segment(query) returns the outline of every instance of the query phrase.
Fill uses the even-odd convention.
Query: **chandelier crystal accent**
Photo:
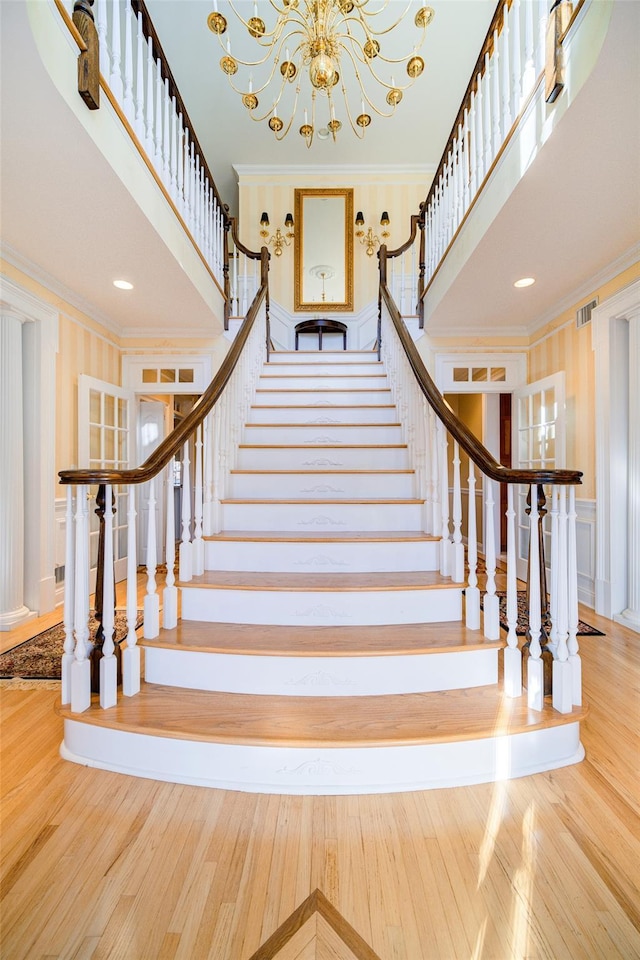
[[[219,65],[253,121],[266,122],[278,140],[283,140],[292,129],[297,129],[309,148],[315,135],[335,140],[345,122],[362,139],[374,115],[390,118],[403,98],[403,94],[424,71],[424,59],[418,54],[434,16],[432,7],[420,6],[412,20],[417,31],[405,56],[397,56],[392,34],[408,17],[415,0],[408,0],[398,14],[399,0],[263,0],[251,3],[252,15],[245,19],[232,0],[225,5],[243,27],[256,53],[244,59],[231,49],[227,20],[214,0],[214,9],[207,21],[211,31],[217,35],[223,52]],[[240,86],[239,67],[249,69],[246,86]],[[245,51],[246,36],[235,41]]]

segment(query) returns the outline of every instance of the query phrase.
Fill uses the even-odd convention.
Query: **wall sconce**
[[[261,228],[260,235],[264,240],[266,245],[273,245],[275,256],[281,256],[283,251],[284,246],[289,246],[294,236],[293,228],[294,226],[294,221],[291,213],[287,213],[284,223],[286,233],[283,233],[279,226],[271,237],[269,234],[269,219],[267,211],[262,213],[260,224]]]
[[[357,214],[355,222],[356,228],[355,235],[366,248],[367,255],[371,257],[375,250],[376,246],[380,244],[390,236],[389,232],[386,228],[388,227],[390,222],[388,212],[384,210],[381,216],[380,225],[384,228],[381,232],[381,238],[373,234],[373,229],[369,226],[365,235],[364,228],[365,220],[363,214],[360,210]]]

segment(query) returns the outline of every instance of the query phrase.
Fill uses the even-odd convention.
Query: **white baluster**
[[[176,99],[174,95],[171,104],[171,123],[170,146],[170,191],[173,201],[179,209],[178,178],[178,167],[179,145],[178,141],[179,133],[179,119],[177,114]]]
[[[182,467],[182,509],[181,513],[182,525],[182,537],[179,552],[179,580],[186,582],[191,580],[193,575],[192,552],[192,547],[190,535],[191,517],[191,491],[190,472],[189,445],[188,440],[184,447]]]
[[[522,102],[522,77],[521,54],[521,22],[522,10],[520,0],[513,0],[509,15],[511,27],[509,34],[510,40],[511,84],[511,91],[512,103],[511,112],[513,120],[518,116]]]
[[[534,26],[533,22],[534,14],[534,5],[533,0],[529,0],[523,3],[525,17],[524,46],[524,65],[522,95],[523,99],[527,97],[533,88],[535,83],[536,75],[534,59]]]
[[[203,491],[202,426],[198,425],[196,432],[195,453],[196,451],[194,483],[195,487],[194,506],[194,538],[192,548],[192,566],[193,574],[197,576],[204,574],[204,554],[203,527],[202,523],[203,517]]]
[[[543,73],[545,68],[546,48],[546,32],[548,16],[548,9],[547,0],[538,0],[538,31],[535,55],[535,71],[536,77]]]
[[[125,21],[124,76],[124,83],[123,104],[124,112],[131,124],[135,126],[135,116],[136,118],[133,90],[133,80],[134,76],[133,65],[133,30],[134,16],[132,11],[127,4],[124,15]]]
[[[144,143],[145,137],[145,116],[144,69],[145,44],[142,23],[142,13],[139,12],[137,18],[136,47],[136,73],[135,96],[135,127],[136,133],[140,141]]]
[[[433,511],[433,515],[431,532],[435,535],[440,535],[441,529],[441,496],[438,465],[440,459],[438,426],[434,411],[430,407],[430,446],[431,480],[433,495],[432,501]]]
[[[464,545],[462,541],[462,503],[460,473],[460,465],[459,446],[458,442],[454,440],[453,475],[453,506],[452,513],[453,525],[452,566],[451,574],[453,582],[460,583],[465,581],[464,568]]]
[[[171,460],[167,468],[166,493],[166,519],[165,558],[167,571],[165,587],[163,591],[163,629],[174,629],[177,624],[178,598],[175,583],[175,489],[173,480],[174,460]]]
[[[117,662],[113,637],[114,631],[115,586],[114,579],[113,540],[113,493],[111,484],[105,484],[104,530],[103,581],[103,596],[102,627],[104,637],[99,669],[100,681],[100,705],[104,710],[113,706],[117,703]]]
[[[503,7],[503,21],[501,55],[501,84],[502,106],[502,140],[505,140],[511,128],[512,120],[510,106],[510,37],[509,14],[508,4],[506,2]]]
[[[562,486],[558,493],[554,488],[555,500],[559,500],[559,507],[556,529],[558,540],[556,553],[557,557],[557,573],[554,578],[557,594],[553,605],[557,623],[554,629],[557,640],[552,671],[552,700],[554,709],[562,713],[570,713],[573,707],[572,674],[567,644],[568,618],[567,522],[566,487]]]
[[[163,124],[163,85],[161,60],[157,57],[156,61],[155,78],[155,110],[154,114],[153,147],[153,159],[156,172],[161,175],[163,169],[162,152],[163,136],[162,132]]]
[[[153,143],[154,107],[154,86],[153,71],[154,67],[153,52],[153,42],[150,37],[145,45],[146,61],[147,68],[146,73],[146,91],[144,99],[145,115],[145,147],[148,157],[152,160],[154,153]]]
[[[185,178],[184,173],[185,151],[185,140],[186,134],[183,125],[183,120],[181,112],[178,117],[177,134],[177,186],[178,208],[181,213],[184,214],[185,208]]]
[[[478,587],[477,568],[477,523],[476,500],[476,482],[474,462],[469,458],[468,493],[468,521],[467,540],[468,584],[465,591],[466,625],[468,629],[475,630],[480,629],[480,592]]]
[[[111,36],[111,69],[109,77],[109,85],[118,103],[122,103],[123,97],[123,93],[121,57],[120,0],[114,0],[111,5],[112,13]]]
[[[529,617],[530,639],[529,656],[527,668],[528,706],[532,709],[539,711],[543,709],[544,701],[544,676],[540,642],[541,628],[540,562],[538,532],[538,523],[539,519],[537,490],[536,485],[532,485],[530,493],[531,505],[530,515],[529,576]]]
[[[484,636],[490,640],[498,640],[500,636],[499,609],[499,599],[496,593],[495,575],[496,571],[496,537],[494,517],[494,481],[486,477],[485,482],[486,489],[484,534],[485,538],[486,591],[484,597]]]
[[[491,104],[492,122],[492,163],[498,153],[502,141],[500,123],[501,116],[500,111],[500,58],[499,37],[497,29],[494,32],[494,45],[491,72],[491,78],[492,100]]]
[[[105,78],[109,78],[109,46],[107,36],[108,31],[107,16],[107,4],[106,0],[97,0],[95,21],[99,45],[99,63],[101,75]]]
[[[439,466],[441,519],[440,572],[442,576],[451,576],[451,542],[449,538],[449,491],[448,468],[448,444],[446,428],[438,420],[439,446]]]
[[[577,519],[575,487],[571,486],[569,490],[567,563],[568,583],[568,650],[572,673],[572,687],[573,705],[582,705],[582,671],[577,634],[579,622],[577,580],[577,551],[576,528]]]
[[[488,53],[486,53],[484,60],[483,93],[483,106],[484,112],[483,121],[484,143],[484,176],[487,176],[493,160],[492,147],[491,99],[491,65]]]
[[[516,514],[514,506],[514,484],[509,484],[507,488],[507,587],[506,612],[508,629],[507,640],[507,646],[504,651],[504,680],[505,694],[509,697],[519,697],[522,693],[522,657],[516,632],[518,616],[516,564],[516,526],[515,522]]]
[[[211,412],[205,420],[203,440],[204,482],[203,507],[203,530],[204,536],[209,536],[214,532],[213,527],[213,465],[215,453],[213,443],[214,416]]]
[[[82,712],[89,708],[91,701],[91,669],[88,655],[90,647],[89,640],[89,549],[88,489],[86,485],[82,484],[77,486],[75,529],[76,534],[75,557],[74,612],[75,642],[74,661],[71,666],[71,712]]]
[[[140,692],[140,649],[137,644],[136,628],[138,612],[136,524],[135,484],[129,486],[128,497],[127,530],[127,598],[126,602],[127,632],[126,643],[122,652],[122,691],[124,696],[133,696]]]
[[[162,176],[166,187],[170,188],[171,178],[170,156],[171,148],[170,107],[169,80],[165,78],[162,90],[163,108],[162,147]]]
[[[155,491],[156,479],[152,478],[149,483],[148,514],[147,552],[147,592],[144,599],[144,624],[143,635],[145,639],[152,639],[158,636],[160,627],[159,618],[159,597],[156,586],[157,550],[156,525],[156,496]]]
[[[65,555],[64,624],[65,634],[61,670],[61,704],[68,704],[71,700],[71,669],[74,659],[74,637],[73,633],[74,623],[75,537],[73,505],[73,491],[71,485],[67,485],[66,498],[65,538],[66,542]]]
[[[559,489],[557,485],[553,485],[551,489],[551,507],[550,511],[551,523],[551,546],[550,569],[549,604],[550,633],[547,645],[548,649],[556,656],[559,637],[560,620],[561,614],[558,608],[558,599],[561,588],[559,582],[559,577],[565,577],[565,601],[566,599],[566,574],[559,571],[566,570],[566,541],[564,550],[564,559],[560,566],[559,552],[561,532],[559,528]],[[566,529],[564,535],[566,540]]]
[[[462,218],[466,214],[470,203],[470,178],[471,174],[470,159],[470,148],[471,138],[469,122],[469,109],[465,108],[464,114],[462,160],[463,164],[463,169],[462,173],[463,179],[463,197]]]
[[[477,79],[476,105],[475,116],[476,146],[476,185],[474,195],[479,190],[483,180],[485,171],[484,164],[484,98],[482,80],[482,74],[478,72]]]

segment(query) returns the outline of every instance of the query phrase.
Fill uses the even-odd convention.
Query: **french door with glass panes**
[[[566,447],[565,399],[565,376],[563,371],[513,391],[512,395],[513,467],[520,469],[560,469],[565,467]],[[517,555],[517,574],[519,579],[526,580],[529,546],[529,520],[527,498],[530,487],[521,484],[518,488],[516,515],[517,531],[516,543]],[[551,527],[550,502],[547,498],[545,516],[543,522],[545,561],[547,568],[550,563],[550,531]],[[550,498],[550,488],[546,487],[545,494]]]
[[[85,375],[80,375],[78,385],[78,466],[82,469],[125,469],[135,462],[133,446],[132,419],[133,399],[130,393],[112,384],[100,381]],[[116,582],[126,578],[127,538],[127,493],[125,487],[115,486],[113,492],[115,499],[114,530],[114,563]],[[91,560],[90,591],[94,591],[98,549],[99,519],[95,512],[95,498],[98,488],[94,486],[90,490],[93,507],[90,511],[90,556]]]

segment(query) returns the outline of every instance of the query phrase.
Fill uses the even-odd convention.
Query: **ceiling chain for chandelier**
[[[219,65],[254,121],[266,121],[278,140],[283,140],[293,127],[299,103],[305,114],[298,131],[309,148],[315,135],[336,138],[345,117],[356,135],[362,138],[372,119],[370,111],[382,117],[392,116],[404,93],[424,71],[424,61],[418,53],[434,15],[433,8],[421,6],[415,14],[414,22],[419,34],[409,54],[402,57],[386,55],[387,39],[409,13],[413,0],[409,1],[398,16],[389,23],[382,22],[396,4],[396,0],[270,0],[261,2],[277,20],[269,27],[258,14],[258,2],[253,2],[253,15],[245,20],[231,0],[227,5],[261,50],[256,59],[242,59],[231,51],[231,39],[222,39],[229,26],[214,0],[214,11],[208,16],[208,27],[218,36],[223,52]],[[247,86],[243,89],[235,81],[239,66],[250,68]],[[376,91],[388,108],[377,106],[376,95],[366,90],[369,82],[377,84]],[[351,109],[349,97],[359,102],[359,112]],[[406,74],[405,82],[398,81],[393,70]],[[348,94],[347,80],[356,86]],[[341,101],[335,96],[338,89],[342,95]],[[254,80],[253,69],[259,73]]]

